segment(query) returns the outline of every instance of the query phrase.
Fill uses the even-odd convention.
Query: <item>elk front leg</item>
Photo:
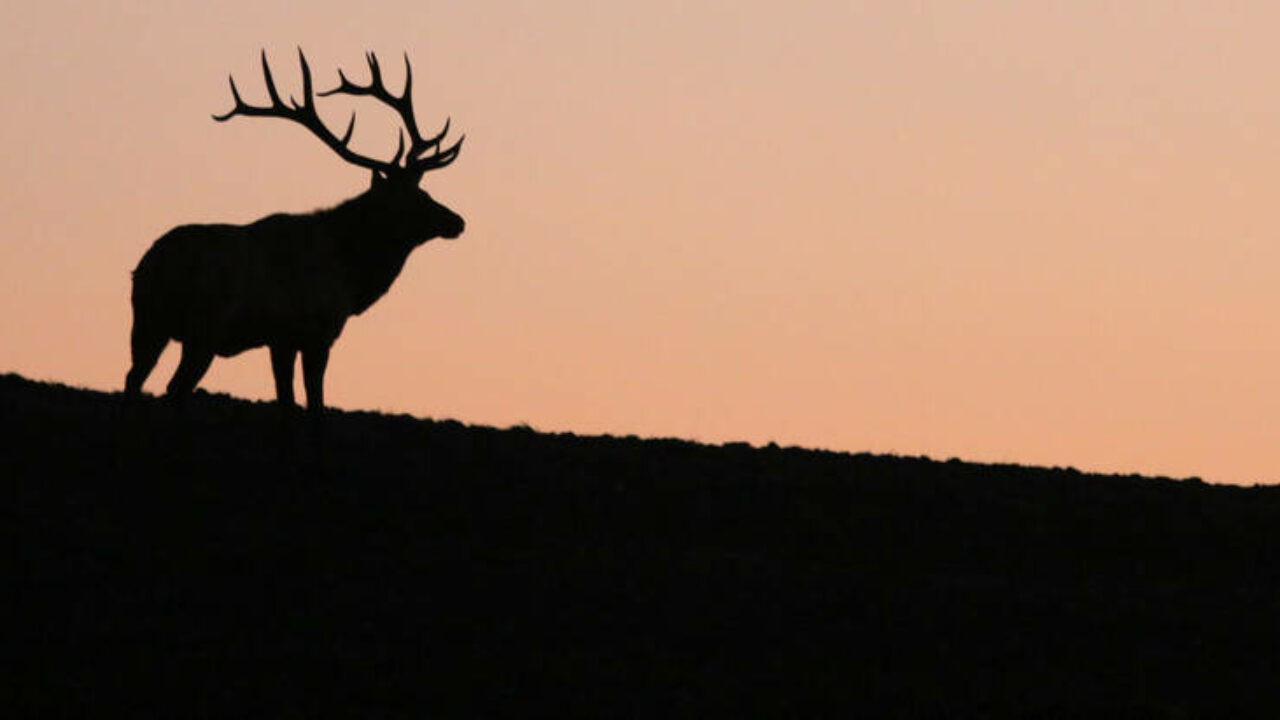
[[[329,358],[330,346],[326,344],[302,349],[302,361],[304,381],[308,410],[314,412],[324,409],[323,384],[324,376]]]
[[[288,407],[296,406],[293,383],[294,379],[294,369],[298,352],[295,348],[279,345],[271,345],[270,350],[271,362],[278,402],[281,406]]]

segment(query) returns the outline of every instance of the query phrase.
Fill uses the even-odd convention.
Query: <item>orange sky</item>
[[[265,46],[284,85],[295,82],[292,48],[304,46],[322,87],[341,65],[360,77],[363,50],[413,56],[419,116],[429,131],[449,115],[469,140],[457,165],[428,176],[426,188],[469,221],[463,238],[420,248],[386,299],[347,325],[326,377],[330,404],[505,426],[761,442],[1172,475],[1242,483],[1279,481],[1274,427],[1280,411],[1280,223],[1275,200],[1280,193],[1280,5],[1268,2],[694,2],[410,2],[353,2],[10,2],[0,5],[0,298],[0,370],[103,389],[119,389],[128,364],[128,274],[146,247],[170,226],[192,221],[251,221],[267,213],[325,207],[361,191],[367,181],[299,127],[273,119],[209,120],[230,106],[225,74],[234,72],[248,98],[262,100],[256,53]],[[215,362],[202,387],[255,398],[274,394],[265,350]],[[390,120],[365,106],[355,143],[370,154],[394,148]],[[172,345],[147,387],[158,392],[177,361]]]

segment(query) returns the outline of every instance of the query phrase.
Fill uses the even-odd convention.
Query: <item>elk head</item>
[[[277,91],[264,49],[261,59],[266,88],[271,104],[267,106],[250,105],[241,98],[233,76],[228,78],[235,106],[225,114],[212,116],[221,123],[235,116],[281,117],[301,124],[346,162],[370,170],[372,177],[371,186],[366,196],[375,210],[383,216],[397,236],[417,244],[435,237],[458,238],[466,224],[461,217],[432,198],[419,184],[426,172],[448,166],[458,157],[465,135],[446,148],[441,145],[451,126],[448,119],[438,134],[425,138],[417,126],[412,98],[412,69],[406,53],[404,89],[398,96],[386,88],[376,54],[366,53],[371,80],[365,85],[353,82],[339,69],[340,84],[331,90],[314,93],[309,65],[303,52],[298,50],[303,85],[301,101],[291,96],[286,103]],[[357,153],[350,148],[356,117],[354,111],[342,137],[335,135],[320,118],[316,111],[315,96],[330,96],[335,94],[371,97],[396,111],[404,127],[398,131],[398,148],[392,160],[383,161]],[[407,131],[409,144],[404,143]]]

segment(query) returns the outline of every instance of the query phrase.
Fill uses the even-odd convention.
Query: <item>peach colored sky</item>
[[[349,326],[335,349],[326,386],[332,404],[507,426],[760,442],[1187,476],[1241,483],[1277,481],[1280,239],[1280,5],[1269,2],[713,2],[654,0],[646,2],[76,2],[8,0],[0,5],[0,298],[0,371],[117,390],[127,368],[128,272],[157,235],[184,221],[250,221],[269,212],[326,206],[359,192],[367,181],[298,127],[276,120],[210,121],[230,105],[225,75],[233,71],[249,97],[261,98],[256,52],[266,47],[284,85],[294,81],[292,48],[303,45],[322,85],[339,65],[359,73],[364,49],[414,58],[420,118],[430,128],[450,114],[469,142],[457,165],[428,177],[427,188],[469,220],[464,238],[419,249],[388,296]],[[203,387],[249,397],[272,396],[266,352],[256,351],[215,363]],[[393,148],[389,120],[364,109],[356,143],[370,153]],[[172,345],[147,388],[160,390],[177,360]]]

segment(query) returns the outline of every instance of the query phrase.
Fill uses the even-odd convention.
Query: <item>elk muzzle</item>
[[[465,229],[465,222],[463,218],[455,214],[453,214],[442,224],[441,233],[441,237],[451,240],[459,237]]]

